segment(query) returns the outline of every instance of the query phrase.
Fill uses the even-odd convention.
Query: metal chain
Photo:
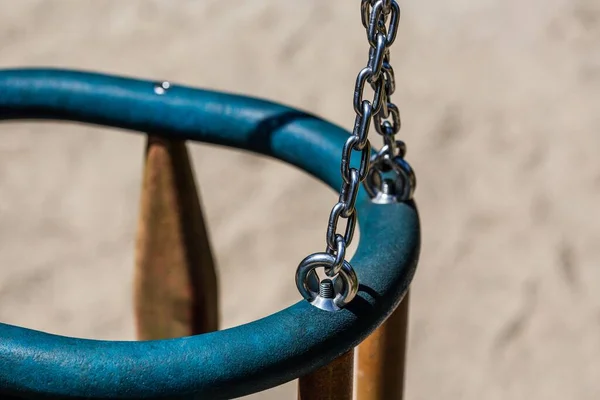
[[[353,131],[343,146],[341,164],[342,185],[338,201],[331,210],[326,235],[326,253],[331,261],[323,265],[327,276],[335,280],[340,272],[352,267],[345,261],[346,249],[352,242],[357,220],[355,205],[360,184],[367,180],[366,189],[371,196],[381,191],[381,179],[377,180],[385,170],[394,170],[390,163],[397,156],[403,157],[404,144],[396,142],[395,135],[400,130],[400,116],[397,106],[392,103],[391,96],[395,90],[394,72],[390,64],[390,46],[395,42],[400,16],[400,9],[396,0],[361,0],[361,18],[367,34],[367,39],[370,46],[367,66],[360,71],[356,80],[353,101],[353,105],[356,116]],[[372,156],[368,134],[372,119],[378,133],[383,136],[383,147],[378,153]],[[360,165],[356,168],[350,166],[353,153],[360,157]],[[309,260],[323,253],[314,253],[301,262],[299,270],[305,268]],[[365,99],[365,89],[368,82],[373,92],[372,100]],[[309,293],[306,282],[296,282],[302,294]],[[338,227],[341,219],[345,220],[344,233],[338,233]],[[346,285],[358,287],[358,282],[345,282]],[[313,293],[312,300],[317,296]]]
[[[371,67],[375,72],[376,83],[371,81],[371,84],[382,88],[383,94],[382,107],[380,112],[374,114],[375,129],[383,138],[383,146],[377,157],[373,160],[376,167],[380,167],[378,161],[386,155],[393,158],[398,154],[399,147],[404,147],[396,142],[395,134],[399,132],[401,125],[400,115],[398,107],[392,102],[391,97],[395,90],[395,78],[393,69],[390,63],[390,56],[389,47],[395,41],[400,15],[399,5],[394,0],[376,1],[362,0],[361,4],[363,25],[367,31],[369,42],[371,46],[369,57]],[[390,22],[386,27],[386,13],[390,15]]]
[[[390,202],[411,200],[416,186],[416,177],[411,167],[404,159],[406,152],[406,147],[403,141],[396,140],[396,134],[400,131],[401,123],[399,108],[392,102],[391,97],[396,88],[394,71],[390,63],[390,55],[389,48],[396,38],[400,15],[400,8],[395,0],[361,0],[361,7],[362,23],[366,30],[370,47],[368,68],[374,73],[370,81],[373,90],[382,92],[381,106],[378,112],[374,112],[373,118],[376,132],[381,135],[383,140],[383,146],[371,159],[371,168],[364,183],[367,192],[375,202],[385,203]],[[394,175],[394,179],[384,178],[384,174],[390,172]]]
[[[371,159],[371,147],[368,137],[371,120],[374,120],[376,129],[384,138],[384,143],[391,153],[396,149],[394,136],[400,128],[400,121],[398,109],[391,101],[390,97],[395,89],[395,84],[393,70],[389,62],[389,49],[396,37],[400,15],[400,8],[395,0],[361,0],[361,19],[367,33],[367,38],[370,45],[368,63],[359,73],[356,80],[353,103],[356,116],[352,135],[347,140],[342,151],[341,170],[343,181],[338,202],[333,208],[330,215],[327,232],[327,252],[336,256],[336,264],[325,271],[331,277],[337,275],[342,266],[346,249],[351,243],[357,219],[356,215],[355,204],[360,184],[365,180],[370,169]],[[360,164],[358,168],[350,167],[350,160],[354,152],[360,154]],[[337,227],[341,218],[346,219],[345,235],[337,234]],[[372,100],[365,99],[365,89],[368,82],[373,90]]]

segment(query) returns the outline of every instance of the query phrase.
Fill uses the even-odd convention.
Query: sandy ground
[[[597,217],[600,200],[600,112],[600,2],[593,0],[508,0],[504,1],[428,0],[403,3],[403,21],[392,55],[398,81],[397,101],[403,114],[402,138],[409,144],[408,158],[418,173],[417,201],[422,215],[424,246],[412,298],[407,394],[410,400],[599,399],[600,389],[600,222]],[[314,112],[348,128],[353,122],[351,99],[355,75],[365,62],[367,46],[357,10],[359,0],[252,1],[50,0],[0,0],[0,66],[56,66],[95,70],[256,95]],[[131,295],[133,252],[144,142],[142,136],[75,125],[4,123],[0,132],[0,317],[1,321],[56,333],[103,339],[134,339]],[[292,277],[298,260],[323,246],[325,222],[337,195],[299,171],[279,163],[220,148],[193,145],[194,162],[219,265],[224,327],[246,323],[299,301]],[[293,398],[294,384],[251,396],[255,399]]]

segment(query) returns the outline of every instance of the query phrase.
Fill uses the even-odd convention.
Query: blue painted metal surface
[[[139,342],[88,340],[59,336],[0,323],[0,397],[128,399],[140,398],[199,399],[219,399],[237,397],[281,384],[322,366],[359,344],[395,309],[406,292],[415,271],[420,249],[419,219],[414,203],[382,205],[372,204],[362,190],[357,205],[361,235],[358,251],[352,261],[361,282],[359,294],[346,309],[333,313],[320,310],[303,301],[265,318],[227,330],[184,338]],[[186,139],[245,149],[277,158],[303,169],[336,189],[341,185],[339,157],[347,132],[312,115],[284,106],[253,98],[193,89],[175,85],[164,95],[155,95],[153,82],[76,71],[30,70],[0,70],[0,120],[19,119],[47,119],[76,121],[156,134],[170,138]],[[290,265],[290,280],[293,276],[296,265]]]

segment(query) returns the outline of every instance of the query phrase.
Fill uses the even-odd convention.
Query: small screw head
[[[162,81],[164,82],[156,83],[154,86],[154,90],[155,94],[159,95],[163,95],[169,90],[171,86],[170,82],[166,81]]]

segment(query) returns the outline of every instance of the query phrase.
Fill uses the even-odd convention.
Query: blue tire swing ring
[[[304,300],[262,319],[226,330],[182,338],[134,342],[91,340],[61,336],[0,323],[0,397],[4,399],[28,398],[61,399],[225,399],[243,396],[283,384],[329,363],[359,344],[391,314],[405,295],[416,269],[420,248],[420,224],[414,201],[377,205],[362,190],[357,201],[361,237],[352,265],[361,280],[354,299],[341,310],[334,312],[323,311]],[[62,70],[19,69],[0,71],[0,120],[44,119],[72,121],[124,129],[168,138],[204,142],[246,150],[280,159],[309,173],[333,188],[340,187],[339,153],[349,133],[317,117],[285,106],[253,98],[171,85],[161,93],[154,82],[92,73]]]

